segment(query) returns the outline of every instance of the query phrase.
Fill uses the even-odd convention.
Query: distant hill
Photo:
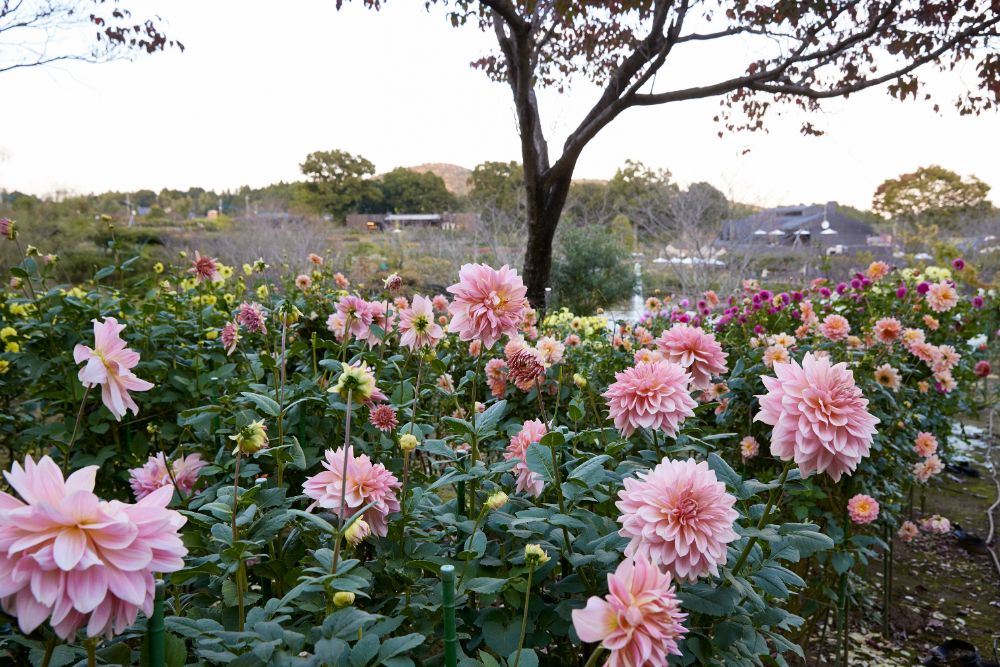
[[[458,165],[446,163],[427,163],[406,168],[419,173],[431,172],[443,179],[449,192],[459,196],[463,196],[467,194],[469,189],[468,180],[472,172],[470,169]]]

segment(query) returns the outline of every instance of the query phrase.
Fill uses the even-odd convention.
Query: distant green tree
[[[670,213],[671,203],[680,191],[678,185],[672,181],[671,171],[664,169],[653,169],[638,161],[626,160],[625,165],[618,169],[608,184],[608,197],[614,210],[627,216],[637,228],[653,234],[660,233],[671,229],[672,221]]]
[[[349,212],[371,207],[382,200],[382,192],[378,182],[373,177],[375,170],[374,164],[362,156],[355,156],[345,151],[334,150],[312,152],[299,167],[308,180],[305,185],[305,190],[308,200],[316,209],[330,214],[339,221],[343,221]]]
[[[524,197],[524,181],[523,168],[519,162],[507,162],[487,161],[476,166],[469,178],[469,190],[468,197],[471,204],[481,215],[485,224],[489,224],[490,220],[503,218],[504,222],[509,219],[522,217],[525,206]]]
[[[420,173],[406,168],[400,167],[385,174],[381,180],[382,201],[386,210],[397,213],[436,213],[451,210],[455,203],[453,195],[447,190],[444,180],[439,176],[431,172]]]
[[[631,295],[634,285],[634,277],[629,265],[630,255],[617,234],[606,226],[564,226],[557,237],[557,251],[553,269],[553,288],[557,307],[566,307],[578,314],[589,314],[600,308],[606,308],[621,303]]]
[[[991,187],[974,176],[965,177],[937,165],[931,165],[883,182],[874,194],[872,207],[874,211],[888,218],[916,226],[933,226],[954,232],[965,223],[978,221],[992,212],[992,205],[987,197]]]

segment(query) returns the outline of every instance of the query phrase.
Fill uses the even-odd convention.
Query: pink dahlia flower
[[[594,596],[589,599],[585,608],[572,611],[573,626],[583,642],[601,642],[611,653],[605,665],[609,667],[631,667],[668,665],[670,655],[681,655],[677,642],[688,631],[682,624],[688,615],[681,611],[669,573],[661,573],[655,565],[642,558],[623,560],[614,573],[607,575],[609,594],[604,599]]]
[[[448,297],[442,294],[438,294],[432,298],[432,304],[434,311],[444,313],[448,311],[449,302]]]
[[[722,375],[727,371],[726,360],[728,355],[724,352],[713,334],[707,333],[701,328],[679,323],[662,333],[656,344],[666,359],[679,365],[690,373],[693,379],[692,385],[699,389],[705,389],[711,384],[712,375]]]
[[[680,424],[688,417],[693,416],[693,409],[697,404],[687,391],[691,376],[680,366],[667,360],[650,363],[642,363],[615,374],[616,381],[602,394],[607,400],[610,417],[625,437],[629,437],[638,427],[664,430],[669,436],[675,436]]]
[[[933,434],[926,432],[919,432],[915,439],[913,446],[913,450],[922,457],[926,458],[936,453],[938,446],[938,442],[936,438]]]
[[[902,325],[898,319],[889,317],[890,318],[882,318],[877,321],[874,326],[874,333],[876,338],[881,342],[887,344],[891,344],[899,338],[902,332]]]
[[[350,281],[340,272],[338,272],[333,275],[334,281],[338,288],[342,290],[346,290],[350,285]]]
[[[958,294],[954,287],[949,283],[945,281],[941,281],[930,285],[926,298],[928,305],[932,310],[939,313],[949,311],[957,305],[958,301]]]
[[[933,454],[914,464],[913,469],[914,475],[919,483],[925,483],[933,476],[944,470],[944,464],[936,454]]]
[[[938,534],[945,534],[951,532],[951,527],[950,520],[939,515],[935,515],[923,519],[922,518],[920,528],[927,532]]]
[[[911,541],[919,535],[919,530],[916,524],[911,521],[904,521],[897,533],[897,535],[901,541],[907,543]]]
[[[743,461],[747,461],[757,456],[759,452],[759,442],[752,436],[745,436],[740,442],[740,450]]]
[[[240,306],[236,317],[237,321],[247,329],[251,333],[259,332],[265,334],[267,333],[265,318],[265,312],[261,304],[254,302],[253,303],[243,302]]]
[[[192,266],[187,272],[194,274],[196,281],[199,283],[207,281],[213,282],[222,280],[218,262],[213,258],[201,255],[197,250],[193,261],[192,259]]]
[[[380,404],[370,408],[369,421],[374,427],[383,432],[388,432],[394,430],[398,424],[397,414],[394,408],[388,404]]]
[[[877,520],[879,513],[879,505],[877,501],[870,496],[863,494],[857,494],[848,501],[847,507],[848,513],[852,521],[857,524],[867,524]]]
[[[172,485],[175,480],[177,489],[185,493],[190,493],[198,477],[200,471],[206,464],[197,453],[186,457],[181,455],[172,464],[169,473],[164,455],[161,451],[155,457],[151,456],[143,466],[129,470],[131,487],[137,500],[140,500],[162,487]]]
[[[769,393],[759,396],[761,410],[753,419],[772,425],[771,453],[785,461],[795,460],[804,477],[814,472],[827,473],[837,482],[843,473],[852,473],[862,458],[868,456],[878,421],[867,409],[868,402],[855,384],[853,375],[845,363],[831,364],[829,360],[806,353],[801,366],[795,361],[775,366],[776,377],[761,377]]]
[[[238,324],[234,321],[230,321],[225,324],[221,331],[221,340],[227,356],[231,355],[235,350],[240,339],[239,328]]]
[[[372,325],[369,329],[367,340],[369,348],[373,348],[382,343],[394,329],[396,325],[396,316],[390,312],[390,305],[388,301],[374,301],[369,303],[370,310],[372,315]],[[341,331],[344,329],[341,323]],[[382,331],[376,330],[376,327]]]
[[[445,336],[442,328],[435,322],[432,303],[429,299],[420,295],[414,295],[411,307],[401,312],[398,328],[401,334],[400,344],[413,350],[426,346],[433,347]]]
[[[520,432],[512,438],[504,453],[505,460],[517,460],[514,470],[517,476],[516,491],[533,496],[540,496],[544,488],[543,477],[529,470],[526,461],[526,453],[530,444],[539,442],[543,436],[547,434],[547,427],[539,420],[531,420],[524,423]]]
[[[86,362],[86,366],[79,371],[78,378],[84,387],[89,388],[99,384],[102,388],[102,401],[119,422],[129,409],[134,415],[138,415],[138,406],[129,394],[130,390],[141,392],[151,389],[154,385],[135,376],[131,370],[139,363],[140,355],[127,347],[119,333],[126,327],[111,316],[102,322],[93,319],[95,343],[94,349],[81,344],[76,345],[74,349],[74,358],[77,364]]]
[[[542,356],[545,364],[550,365],[557,364],[563,361],[565,349],[564,343],[550,336],[544,336],[539,338],[535,346]]]
[[[488,349],[503,335],[514,335],[518,330],[526,304],[526,289],[516,271],[505,265],[498,270],[483,264],[466,264],[460,269],[459,282],[446,289],[455,296],[448,309],[452,317],[449,327],[450,332],[459,334],[461,341],[480,339]]]
[[[306,274],[300,274],[295,278],[295,283],[298,289],[305,291],[309,289],[312,285],[312,280],[310,276]]]
[[[539,382],[544,380],[546,371],[542,353],[530,346],[525,346],[515,352],[507,358],[508,378],[522,391],[529,391],[537,386]]]
[[[152,613],[155,573],[175,572],[184,566],[185,549],[177,532],[186,520],[177,512],[166,508],[173,495],[173,487],[163,486],[132,505],[116,501],[104,502],[93,493],[97,465],[80,469],[64,480],[60,469],[47,455],[36,464],[29,455],[23,468],[16,461],[5,477],[21,500],[0,491],[0,602],[7,613],[17,617],[21,631],[27,635],[48,619],[59,638],[70,641],[84,624],[88,637],[119,635],[134,623],[141,608],[147,616]]]
[[[486,363],[485,370],[485,375],[493,398],[502,399],[506,391],[507,369],[504,359],[495,358],[490,360]]]
[[[337,313],[345,323],[347,331],[357,339],[367,339],[369,332],[369,328],[373,321],[373,314],[369,303],[363,299],[354,295],[347,295],[338,300],[336,307]]]
[[[850,326],[848,320],[842,316],[837,314],[830,314],[825,317],[819,327],[821,334],[828,339],[835,342],[847,338],[850,331]]]
[[[732,527],[739,514],[733,507],[737,499],[726,492],[725,484],[719,481],[706,462],[696,462],[693,458],[683,461],[665,459],[651,471],[638,473],[637,478],[626,478],[616,506],[623,513],[617,520],[623,525],[618,534],[631,540],[625,550],[625,556],[647,559],[673,573],[678,579],[692,581],[707,574],[718,575],[718,566],[727,561],[727,544],[739,537]]]
[[[974,372],[976,376],[983,378],[988,377],[992,370],[991,366],[989,362],[985,360],[981,360],[976,363],[974,368]]]
[[[401,509],[395,493],[401,486],[396,477],[381,464],[373,464],[367,455],[354,456],[353,447],[347,447],[347,463],[346,502],[342,518],[347,521],[361,508],[370,503],[376,503],[364,512],[363,518],[375,534],[383,537],[387,535],[387,516]],[[343,447],[336,450],[327,450],[323,466],[326,470],[307,478],[303,486],[304,493],[315,501],[310,508],[318,506],[336,515],[341,516],[343,474],[345,453]]]

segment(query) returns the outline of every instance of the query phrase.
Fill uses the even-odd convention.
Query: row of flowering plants
[[[863,579],[872,560],[888,558],[893,540],[941,530],[946,519],[920,516],[920,498],[945,466],[953,417],[973,414],[990,399],[988,358],[1000,325],[997,299],[959,259],[952,268],[896,269],[877,262],[846,284],[822,281],[776,294],[749,281],[738,294],[688,300],[651,299],[638,323],[552,312],[540,321],[515,270],[467,264],[445,295],[411,294],[394,273],[374,289],[354,286],[317,254],[303,259],[303,274],[258,263],[233,268],[196,252],[170,267],[118,260],[83,286],[54,282],[58,258],[28,247],[11,273],[0,306],[0,435],[7,464],[0,501],[0,647],[17,664],[146,664],[146,628],[157,579],[165,582],[168,665],[443,665],[446,642],[440,568],[455,568],[458,663],[491,665],[784,665],[817,649],[816,638],[844,628],[851,606],[878,617],[890,601],[867,597]],[[19,243],[15,223],[2,221],[5,242]]]

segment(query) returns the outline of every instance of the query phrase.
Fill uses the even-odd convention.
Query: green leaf
[[[550,448],[555,447],[557,448],[561,446],[565,443],[565,436],[560,431],[553,431],[546,434],[541,438],[540,443],[542,445]]]
[[[735,610],[739,595],[731,588],[718,588],[699,582],[687,587],[678,594],[684,608],[698,613],[702,613],[714,616],[727,616]]]
[[[289,509],[288,513],[293,514],[307,520],[309,522],[319,529],[334,536],[337,532],[336,528],[328,522],[320,517],[314,514],[300,510],[294,509]]]
[[[726,648],[742,638],[743,634],[743,627],[738,623],[732,620],[727,619],[720,622],[715,626],[715,630],[713,638],[713,643],[720,648]]]
[[[539,660],[537,655],[533,649],[522,649],[519,662],[517,660],[517,651],[514,652],[508,657],[507,664],[512,667],[516,661],[519,667],[538,667]]]
[[[551,483],[555,478],[555,470],[552,459],[552,453],[550,449],[538,443],[531,443],[526,452],[526,463],[529,470],[540,475],[545,481]]]
[[[470,579],[466,587],[469,590],[480,593],[489,594],[496,593],[503,589],[507,583],[506,579],[483,577]]]
[[[853,555],[847,552],[840,551],[831,555],[831,563],[837,574],[842,574],[850,569],[854,563],[854,559]]]
[[[575,481],[586,487],[592,487],[604,481],[605,476],[604,463],[612,457],[606,455],[598,455],[586,461],[574,469],[568,476],[568,481]]]
[[[493,404],[482,413],[475,415],[474,420],[476,436],[482,437],[495,429],[506,410],[507,403],[504,399]]]
[[[352,667],[366,667],[379,652],[379,638],[372,634],[366,634],[363,638],[354,645],[351,651],[350,660]]]
[[[281,411],[277,402],[270,398],[261,394],[250,392],[241,392],[241,395],[247,398],[257,406],[261,410],[270,416],[277,417]]]
[[[740,492],[742,485],[742,479],[738,473],[721,457],[715,453],[711,453],[707,459],[708,466],[716,473],[717,478],[725,483],[730,488]]]
[[[292,443],[290,447],[291,457],[290,466],[300,470],[305,470],[307,466],[306,457],[297,437],[293,436],[291,438]]]
[[[423,634],[413,633],[404,636],[396,637],[391,637],[383,642],[379,652],[379,662],[381,663],[400,654],[410,651],[424,643],[426,638]]]

